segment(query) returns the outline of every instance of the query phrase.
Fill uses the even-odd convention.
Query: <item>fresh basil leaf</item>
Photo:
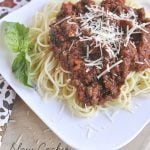
[[[18,54],[14,61],[12,65],[12,71],[15,75],[17,79],[25,85],[31,87],[31,85],[29,83],[29,78],[28,73],[29,75],[30,62],[26,60],[26,56],[24,55],[27,55],[23,52],[22,52]]]
[[[13,50],[13,52],[29,51],[28,50],[29,42],[28,38],[29,28],[28,28],[21,24],[12,22],[4,22],[3,27],[4,25],[4,36],[5,42],[9,49]]]
[[[12,65],[12,71],[15,75],[16,78],[25,85],[31,87],[30,83],[29,82],[30,62],[31,63],[30,57],[28,56],[28,52],[31,46],[30,42],[29,41],[29,28],[26,27],[22,24],[17,23],[13,22],[4,22],[4,36],[5,42],[9,49],[13,50],[12,51],[17,53],[17,55]]]

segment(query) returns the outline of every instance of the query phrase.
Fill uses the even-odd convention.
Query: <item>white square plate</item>
[[[99,113],[91,118],[80,118],[72,116],[70,111],[66,108],[59,114],[61,108],[63,104],[54,99],[50,98],[51,100],[47,102],[43,102],[37,92],[32,89],[25,87],[15,79],[11,71],[11,62],[10,57],[8,53],[12,54],[6,47],[4,43],[3,38],[2,32],[0,32],[0,72],[3,76],[16,92],[24,101],[50,129],[56,133],[61,139],[71,146],[77,149],[86,150],[95,150],[99,149],[106,150],[116,149],[126,144],[136,136],[150,120],[150,96],[140,97],[134,98],[134,107],[137,103],[139,105],[138,109],[133,107],[133,113],[128,112],[122,110],[113,117],[113,121],[110,121],[103,113]],[[3,21],[10,21],[22,23],[28,26],[31,22],[32,17],[45,3],[46,5],[47,0],[32,0],[31,2],[22,8],[8,15],[0,20],[0,27],[2,27]],[[87,135],[89,132],[88,126],[93,128],[92,132],[90,129],[90,136],[88,139]]]

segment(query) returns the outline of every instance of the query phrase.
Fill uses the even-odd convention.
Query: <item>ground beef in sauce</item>
[[[142,71],[147,68],[150,68],[150,43],[149,45],[150,37],[150,25],[146,25],[144,28],[146,32],[142,30],[136,30],[137,33],[132,35],[131,36],[127,46],[121,44],[120,51],[117,55],[117,58],[111,59],[104,45],[103,50],[103,57],[102,64],[103,62],[103,67],[99,69],[94,66],[86,66],[84,58],[87,52],[87,44],[91,52],[89,55],[89,59],[93,61],[98,59],[101,55],[99,48],[94,46],[95,42],[94,40],[80,41],[77,35],[77,28],[81,26],[80,20],[75,19],[81,15],[79,14],[84,14],[88,12],[87,6],[89,7],[96,4],[91,0],[82,0],[74,4],[70,3],[63,3],[60,11],[57,16],[55,23],[51,25],[50,33],[50,37],[52,45],[52,49],[55,56],[58,60],[63,69],[71,72],[71,84],[76,87],[77,91],[76,94],[78,102],[84,107],[86,104],[87,106],[94,105],[103,105],[106,101],[110,101],[118,97],[120,93],[120,88],[124,83],[127,76],[131,71]],[[119,15],[123,12],[128,13],[131,9],[125,5],[125,0],[104,0],[100,5],[105,11],[109,11]],[[139,9],[132,9],[137,16],[139,23],[146,23],[150,21],[150,19],[145,18],[145,12],[143,8]],[[126,20],[111,20],[118,25],[121,30],[126,30],[127,26],[132,29],[132,24]],[[96,77],[102,72],[107,69],[107,64],[112,65],[119,60],[123,60],[123,62],[116,66],[99,78]],[[88,36],[90,35],[89,31],[85,29],[81,31],[84,36]],[[70,16],[75,23],[68,23]]]

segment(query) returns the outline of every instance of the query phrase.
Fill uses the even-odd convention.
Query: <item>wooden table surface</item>
[[[72,149],[62,141],[50,130],[48,128],[28,107],[23,103],[23,101],[18,98],[15,104],[13,113],[11,117],[5,134],[3,140],[1,150],[38,150],[39,147],[41,148],[39,150],[55,150],[53,149],[62,150]],[[150,123],[135,139],[126,146],[121,149],[122,150],[150,150]],[[97,150],[100,150],[100,148],[97,148]]]

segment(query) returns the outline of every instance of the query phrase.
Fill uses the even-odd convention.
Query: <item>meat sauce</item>
[[[143,29],[136,29],[135,34],[131,34],[126,46],[124,41],[120,43],[120,49],[116,56],[116,57],[111,58],[107,50],[107,44],[103,44],[102,50],[103,54],[101,52],[99,47],[95,46],[96,44],[95,39],[85,40],[82,41],[80,38],[81,34],[85,37],[90,37],[92,34],[89,29],[83,28],[81,30],[82,23],[80,19],[81,15],[84,15],[89,12],[89,7],[94,6],[95,8],[95,2],[91,0],[82,0],[74,4],[70,2],[66,3],[63,3],[60,11],[57,16],[54,24],[50,25],[50,37],[53,51],[55,56],[58,60],[62,68],[70,72],[71,84],[77,88],[76,96],[79,104],[80,104],[84,107],[85,105],[89,106],[94,105],[103,105],[105,102],[113,100],[119,96],[121,87],[125,82],[127,75],[132,71],[137,71],[137,72],[145,70],[146,68],[150,68],[150,43],[149,45],[150,37],[150,25],[148,24],[143,27]],[[125,5],[125,0],[104,0],[99,6],[107,12],[112,12],[113,14],[120,15],[123,11],[126,15],[131,9],[131,8]],[[129,31],[132,27],[132,22],[125,19],[121,20],[110,19],[110,24],[116,24],[119,28],[120,33],[123,31],[122,39],[127,33],[127,26]],[[139,9],[132,9],[136,15],[138,24],[148,23],[150,19],[145,17],[145,12],[143,8]],[[85,59],[86,57],[93,62],[101,58],[101,67],[94,66],[90,66],[86,65]],[[109,70],[108,65],[111,66],[120,60],[120,62]],[[80,29],[79,36],[76,29]],[[89,49],[90,53],[87,52]],[[99,76],[102,72],[103,74]]]

